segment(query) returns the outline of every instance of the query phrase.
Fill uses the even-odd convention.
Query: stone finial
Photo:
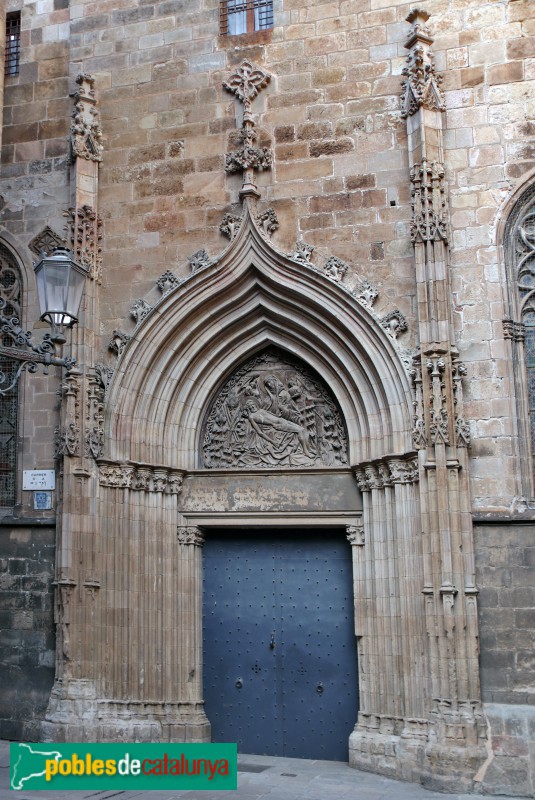
[[[251,112],[251,102],[257,97],[261,90],[267,86],[271,79],[271,75],[259,67],[252,64],[249,60],[244,60],[238,68],[223,83],[224,88],[234,94],[244,106],[244,116],[250,116]]]
[[[409,51],[407,58],[407,65],[401,73],[407,78],[402,84],[403,89],[402,100],[402,116],[405,118],[414,114],[422,107],[440,111],[445,111],[445,105],[440,86],[442,76],[437,74],[430,51],[430,46],[433,42],[428,29],[425,24],[429,18],[429,13],[415,8],[406,19],[412,26],[408,40],[405,46]]]
[[[255,198],[259,196],[254,180],[254,170],[271,168],[272,162],[272,155],[269,148],[259,148],[254,145],[257,136],[254,119],[251,110],[252,101],[269,82],[271,76],[266,72],[245,59],[240,66],[223,83],[223,87],[234,94],[244,106],[244,110],[241,134],[242,148],[226,154],[225,161],[225,170],[230,173],[243,171],[243,183],[240,196],[243,200],[247,195]]]
[[[80,74],[75,81],[79,87],[74,93],[75,108],[73,113],[71,127],[71,152],[73,161],[78,157],[84,159],[98,162],[102,161],[102,132],[99,121],[94,90],[94,78],[87,74]]]

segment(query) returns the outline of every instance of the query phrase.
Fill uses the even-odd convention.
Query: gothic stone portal
[[[340,412],[328,389],[308,368],[275,349],[271,349],[247,361],[225,384],[212,404],[203,427],[202,452],[203,465],[207,468],[250,468],[347,466],[347,436]]]

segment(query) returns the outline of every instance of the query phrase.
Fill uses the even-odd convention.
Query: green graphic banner
[[[169,743],[147,744],[79,743],[52,744],[10,743],[10,789],[15,790],[126,790],[130,789],[161,790],[237,790],[237,744],[183,744]]]

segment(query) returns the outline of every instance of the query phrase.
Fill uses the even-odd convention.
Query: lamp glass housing
[[[42,257],[34,268],[36,278],[41,320],[45,320],[51,324],[56,341],[64,340],[63,327],[68,327],[77,322],[77,318],[88,271],[86,267],[75,262],[70,251],[64,248],[56,248],[51,255]]]

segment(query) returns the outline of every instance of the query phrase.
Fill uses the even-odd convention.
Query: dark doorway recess
[[[208,531],[204,547],[204,688],[206,713],[212,724],[212,740],[237,742],[239,752],[318,759],[348,760],[348,737],[356,723],[358,708],[358,676],[354,621],[351,549],[343,530],[309,531]]]

